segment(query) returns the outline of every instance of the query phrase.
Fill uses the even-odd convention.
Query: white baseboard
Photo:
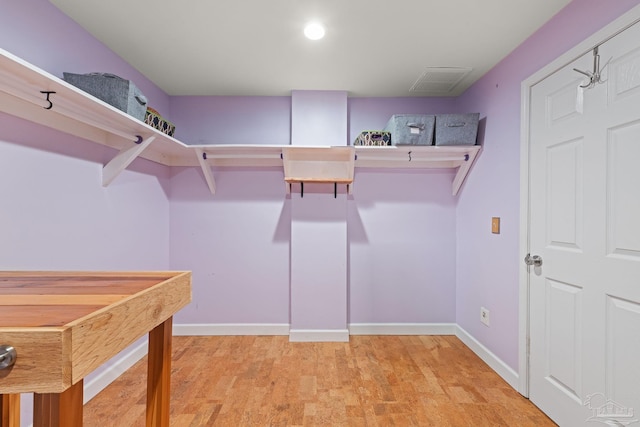
[[[351,335],[455,335],[456,331],[457,325],[453,323],[385,323],[377,324],[373,323],[357,324],[349,324],[349,330]]]
[[[289,335],[289,324],[173,324],[173,336],[214,336],[237,335]]]
[[[289,332],[289,342],[349,342],[349,329],[340,330],[342,329],[334,330],[313,330],[291,329]]]
[[[338,334],[342,340],[345,330],[290,330],[290,324],[173,324],[173,336],[212,336],[235,335],[291,335],[290,331],[297,335],[310,333],[317,336]],[[348,325],[347,335],[356,335],[456,335],[457,324],[452,323],[361,323],[357,323]]]
[[[107,369],[84,384],[84,403],[86,403],[94,397],[116,379],[146,355],[148,351],[148,342],[146,341],[141,343],[125,354],[123,354],[119,360]]]
[[[455,335],[501,377],[512,387],[516,390],[518,390],[519,382],[519,374],[510,367],[483,345],[462,328],[458,325],[456,325],[456,331]]]

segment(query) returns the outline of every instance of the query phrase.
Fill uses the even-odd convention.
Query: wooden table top
[[[0,394],[25,392],[54,393],[62,392],[189,303],[191,299],[191,272],[0,272],[0,345],[12,345],[17,351],[16,363],[12,368],[0,370]]]

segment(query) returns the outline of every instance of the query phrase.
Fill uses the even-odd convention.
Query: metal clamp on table
[[[15,348],[9,345],[0,345],[0,370],[9,368],[14,365],[17,355]]]

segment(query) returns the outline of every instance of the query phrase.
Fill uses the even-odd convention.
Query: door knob
[[[535,255],[531,256],[531,254],[527,254],[524,259],[525,264],[528,266],[532,266],[539,267],[542,265],[543,261],[542,262],[542,257],[538,255]]]

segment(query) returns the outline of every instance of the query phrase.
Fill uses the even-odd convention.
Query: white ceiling
[[[508,54],[571,0],[134,0],[49,0],[170,95],[289,95],[292,90],[347,90],[350,96],[457,96]],[[411,88],[429,67],[459,67],[473,70],[450,91],[410,92]],[[310,41],[303,36],[303,26],[310,20],[322,21],[326,28],[326,37],[319,41]],[[433,81],[452,76],[437,69],[427,76]]]

